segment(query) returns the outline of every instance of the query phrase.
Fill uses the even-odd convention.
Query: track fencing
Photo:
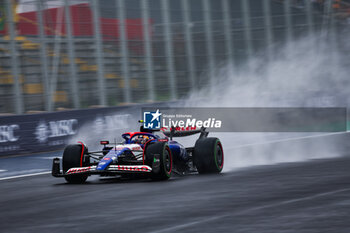
[[[159,0],[92,0],[88,1],[66,0],[45,0],[27,1],[1,0],[0,8],[0,113],[31,113],[39,111],[54,111],[64,109],[80,109],[95,106],[114,106],[122,104],[174,100],[185,96],[191,91],[215,84],[217,75],[216,68],[228,63],[234,70],[239,70],[240,65],[264,48],[272,48],[271,55],[275,44],[287,42],[306,34],[329,29],[346,21],[346,17],[340,17],[338,13],[345,9],[348,5],[341,5],[336,10],[330,0],[317,3],[312,1],[272,0],[183,0],[179,1]]]

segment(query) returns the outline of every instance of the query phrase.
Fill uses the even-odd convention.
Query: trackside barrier
[[[69,143],[75,143],[80,140],[82,140],[91,146],[89,139],[97,143],[101,140],[118,138],[122,132],[138,130],[139,126],[136,121],[142,118],[141,113],[143,107],[168,107],[180,102],[168,102],[126,106],[64,111],[48,113],[8,116],[0,116],[0,156],[27,154],[53,151],[62,149]],[[342,154],[347,154],[349,150],[350,140],[350,133],[342,132],[337,133],[332,133],[317,137],[302,138],[294,140],[280,141],[272,143],[266,143],[259,145],[250,145],[237,148],[233,148],[232,154],[243,154],[245,158],[254,155],[265,155],[275,161],[282,157],[284,161],[288,161],[288,156],[296,157],[301,156],[305,153],[310,152],[310,158],[314,156],[319,158],[331,154],[337,155]]]
[[[108,131],[109,133],[120,130],[138,130],[137,120],[140,120],[142,107],[160,106],[161,107],[167,106],[167,103],[159,103],[155,104],[149,104],[137,105],[114,107],[64,111],[48,113],[8,116],[0,116],[0,156],[24,154],[53,151],[61,149],[77,136],[89,134],[91,138],[94,137],[98,140],[103,139],[104,132]]]
[[[337,133],[322,133],[317,135],[305,137],[293,138],[279,140],[261,143],[255,143],[228,148],[235,161],[230,161],[234,166],[236,162],[241,165],[245,163],[248,165],[257,165],[299,161],[313,159],[318,159],[343,156],[349,156],[350,146],[350,132],[341,132]]]

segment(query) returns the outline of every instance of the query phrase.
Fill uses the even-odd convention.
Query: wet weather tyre
[[[196,142],[194,149],[193,156],[194,165],[196,166],[198,173],[202,174],[213,173],[219,173],[222,171],[224,163],[224,157],[222,144],[218,138],[199,138]]]
[[[87,147],[81,144],[73,144],[67,146],[64,151],[62,161],[63,170],[64,174],[71,168],[76,167],[81,167],[86,165],[83,161],[83,157],[87,152]],[[85,182],[88,176],[89,175],[83,174],[77,174],[75,175],[65,176],[66,181],[69,183],[79,184]]]
[[[148,145],[145,150],[145,163],[151,167],[152,167],[151,179],[154,180],[166,180],[170,178],[171,177],[172,167],[172,155],[169,147],[167,143],[165,142],[155,142],[155,143]]]

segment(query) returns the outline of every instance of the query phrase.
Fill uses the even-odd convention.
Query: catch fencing
[[[92,0],[88,1],[74,0],[39,0],[31,1],[1,0],[0,8],[0,113],[14,113],[18,114],[67,109],[80,109],[98,106],[114,106],[123,104],[175,100],[185,96],[193,90],[215,85],[218,76],[217,67],[227,64],[235,70],[239,70],[240,65],[256,55],[260,50],[268,48],[270,52],[266,56],[273,56],[275,43],[284,43],[309,33],[334,28],[335,22],[340,23],[347,19],[335,19],[333,0],[319,1],[315,2],[307,0],[298,1],[288,0],[183,0],[179,1],[159,0]]]

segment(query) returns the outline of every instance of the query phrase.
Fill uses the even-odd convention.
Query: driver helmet
[[[145,135],[140,135],[135,138],[135,143],[140,144],[144,144],[149,140],[149,136]]]

